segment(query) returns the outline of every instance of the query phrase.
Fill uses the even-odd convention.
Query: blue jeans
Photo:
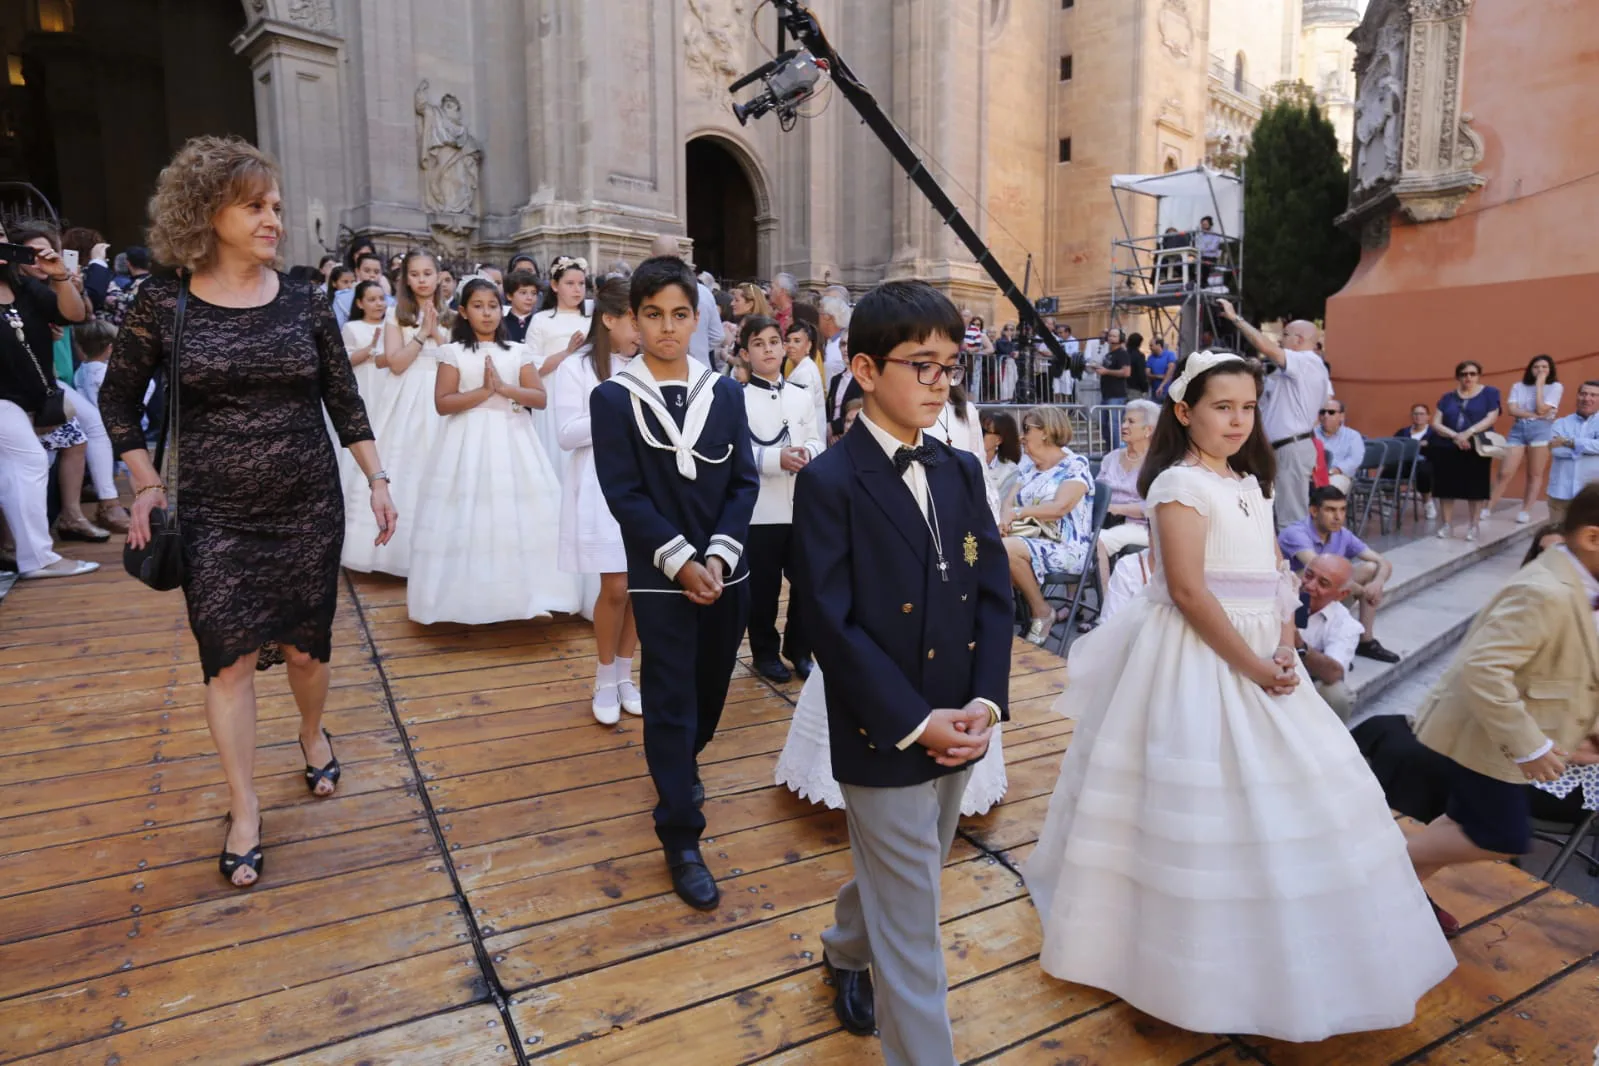
[[[1099,419],[1102,439],[1105,443],[1106,453],[1121,447],[1120,434],[1121,413],[1101,410]],[[1126,407],[1127,398],[1106,398],[1101,401],[1101,406],[1112,407]]]

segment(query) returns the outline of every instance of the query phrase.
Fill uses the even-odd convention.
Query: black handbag
[[[181,587],[186,573],[187,559],[179,523],[176,490],[178,471],[179,353],[185,318],[189,279],[181,277],[175,313],[167,385],[166,427],[156,451],[155,466],[159,472],[165,459],[166,472],[163,479],[167,487],[169,508],[152,510],[149,516],[150,538],[143,548],[124,547],[124,567],[128,574],[154,590],[167,591]]]

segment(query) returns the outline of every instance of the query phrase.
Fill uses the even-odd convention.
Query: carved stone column
[[[232,43],[233,50],[251,62],[260,146],[279,162],[283,183],[281,192],[286,208],[286,242],[282,254],[289,263],[314,263],[321,252],[336,243],[337,211],[346,199],[344,140],[339,118],[342,114],[339,60],[342,38],[338,35],[331,0],[246,0],[247,27]]]
[[[1473,0],[1373,0],[1360,27],[1350,35],[1357,48],[1355,68],[1358,83],[1351,178],[1351,206],[1339,222],[1360,228],[1368,247],[1385,242],[1391,214],[1398,211],[1406,221],[1421,223],[1453,217],[1463,200],[1486,182],[1473,168],[1482,161],[1483,142],[1470,128],[1471,114],[1461,111],[1462,79],[1467,20]]]

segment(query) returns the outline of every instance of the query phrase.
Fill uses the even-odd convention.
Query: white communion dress
[[[530,321],[526,343],[535,358],[535,364],[542,369],[544,362],[567,348],[574,333],[580,332],[587,336],[592,320],[578,311],[552,310],[535,312]],[[550,461],[555,465],[557,478],[564,481],[566,464],[561,461],[562,448],[559,441],[558,427],[552,409],[530,412],[540,440]],[[575,351],[562,365],[577,357]]]
[[[1039,840],[1023,872],[1043,925],[1041,964],[1048,974],[1111,992],[1165,1022],[1198,1032],[1258,1034],[1290,1041],[1315,1041],[1340,1033],[1399,1027],[1413,1019],[1416,1002],[1456,966],[1380,789],[1349,733],[1303,673],[1292,695],[1274,697],[1225,663],[1171,602],[1157,537],[1157,568],[1144,592],[1071,649],[1059,711],[1078,720]],[[1146,496],[1149,509],[1181,504],[1206,516],[1205,581],[1239,634],[1261,657],[1273,654],[1297,597],[1277,567],[1271,506],[1254,478],[1228,479],[1198,466],[1162,471]]]
[[[555,564],[560,487],[525,409],[496,394],[472,409],[440,417],[442,423],[423,471],[416,505],[407,596],[408,614],[414,622],[484,624],[579,610],[579,577],[560,571]],[[515,383],[533,355],[524,345],[484,343],[469,347],[453,343],[438,350],[438,362],[459,368],[461,392],[482,388],[488,358],[504,382]]]
[[[835,809],[844,808],[843,795],[831,772],[828,719],[821,668],[814,667],[797,700],[789,731],[775,771],[776,783],[790,789],[803,799]],[[994,728],[988,751],[973,767],[962,800],[962,815],[983,815],[1005,795],[1008,785],[1004,759],[1001,727]],[[981,431],[975,406],[967,405],[967,420],[958,419],[952,405],[947,404],[937,424],[924,432],[956,448],[974,454],[982,461]],[[796,515],[795,536],[804,536],[802,519]],[[989,488],[991,509],[996,506]]]
[[[341,560],[344,568],[365,572],[382,572],[405,578],[409,572],[412,542],[417,522],[418,490],[440,423],[434,400],[439,345],[430,338],[412,362],[398,375],[387,369],[377,371],[384,378],[375,390],[376,405],[367,403],[381,462],[390,477],[390,494],[399,517],[395,532],[387,546],[373,546],[377,532],[364,477],[345,478],[346,536]],[[418,334],[417,327],[399,327],[403,344]],[[391,307],[386,321],[393,323],[395,311]]]
[[[366,407],[375,437],[380,432],[379,419],[386,415],[385,403],[387,380],[392,377],[386,369],[377,366],[377,356],[382,350],[383,324],[352,319],[343,326],[341,335],[348,352],[353,353],[377,340],[377,353],[353,368],[358,390]],[[351,450],[338,447],[337,452],[346,513],[345,556],[351,555],[351,540],[364,540],[366,550],[371,553],[378,529],[370,505],[370,487]]]
[[[603,495],[595,468],[590,420],[590,397],[599,381],[587,346],[563,361],[547,384],[550,399],[547,412],[556,426],[558,444],[566,451],[566,470],[561,485],[562,496],[557,563],[566,572],[577,574],[627,573],[627,562],[620,528]],[[626,358],[611,356],[611,370],[613,374],[627,364]]]

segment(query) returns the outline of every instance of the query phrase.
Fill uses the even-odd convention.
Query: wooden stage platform
[[[90,579],[19,585],[0,609],[0,1062],[125,1066],[136,1063],[448,1064],[857,1064],[882,1062],[876,1044],[838,1031],[821,978],[819,933],[850,867],[844,821],[771,785],[797,684],[776,691],[741,667],[721,731],[706,757],[708,856],[724,885],[722,909],[698,915],[672,897],[647,816],[652,800],[635,719],[605,730],[586,711],[592,642],[581,620],[475,629],[410,625],[399,582],[362,577],[344,586],[328,722],[346,770],[337,798],[318,802],[303,790],[293,708],[281,669],[261,676],[258,780],[265,806],[266,873],[258,888],[235,891],[216,872],[226,794],[203,720],[201,677],[178,594],[154,595],[125,578],[110,547],[89,552],[108,566]],[[1589,1064],[1599,1033],[1599,912],[1504,864],[1475,868],[1439,886],[1439,900],[1471,925],[1455,945],[1462,964],[1405,1029],[1300,1046],[1174,1030],[1094,990],[1046,979],[1037,968],[1038,922],[1015,871],[1033,844],[1071,727],[1048,710],[1060,682],[1059,660],[1018,643],[1013,693],[1016,720],[1006,731],[1010,797],[989,816],[965,822],[944,879],[945,924],[957,1048],[966,1063],[1094,1065]]]

